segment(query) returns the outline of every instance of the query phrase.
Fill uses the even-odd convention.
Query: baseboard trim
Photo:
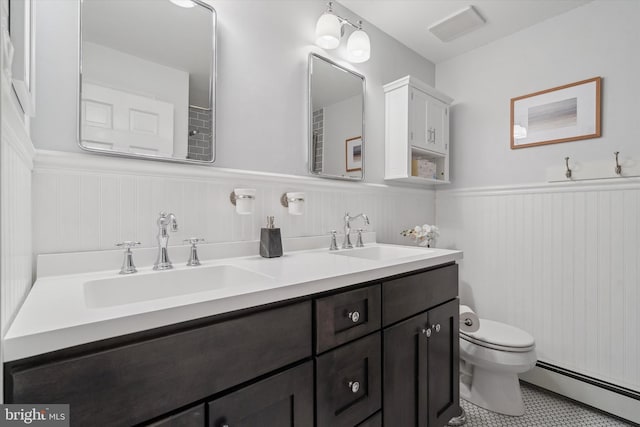
[[[539,361],[535,368],[525,373],[520,374],[520,378],[524,381],[553,392],[607,413],[636,425],[640,425],[640,404],[638,404],[640,393],[572,371]]]
[[[589,384],[636,400],[640,401],[640,392],[592,377],[575,371],[570,370],[551,364],[544,362],[536,362],[538,367],[552,371]]]

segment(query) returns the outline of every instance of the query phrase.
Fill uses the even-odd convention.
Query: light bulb
[[[185,8],[193,8],[195,5],[195,3],[190,0],[168,0],[172,3],[178,6]]]
[[[369,37],[365,31],[358,29],[351,34],[348,40],[347,45],[348,58],[350,62],[359,63],[366,62],[370,57],[370,50],[371,50]]]
[[[341,24],[339,18],[332,13],[327,12],[320,16],[316,25],[316,44],[325,49],[334,49],[338,47],[340,43],[341,29]]]

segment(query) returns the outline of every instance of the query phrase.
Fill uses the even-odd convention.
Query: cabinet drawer
[[[458,268],[457,264],[447,266],[389,281],[382,284],[383,312],[383,321],[384,327],[457,297],[458,293]]]
[[[203,404],[197,406],[157,421],[148,425],[148,427],[205,427],[205,408]]]
[[[366,288],[345,292],[316,300],[315,314],[316,318],[316,352],[320,353],[365,335],[381,328],[381,295],[380,284]]]
[[[34,402],[69,403],[73,409],[72,426],[99,425],[103,427],[136,424],[168,412],[312,355],[311,325],[312,317],[310,300],[302,303],[252,314],[175,334],[72,358],[25,366],[19,365],[10,368],[5,395],[7,402]]]
[[[209,427],[237,426],[313,427],[313,363],[309,361],[303,365],[293,368],[241,389],[228,395],[209,403]]]
[[[327,426],[336,427],[351,427],[364,420],[381,408],[381,340],[379,332],[318,357],[316,366],[317,390],[317,425],[323,427]]]

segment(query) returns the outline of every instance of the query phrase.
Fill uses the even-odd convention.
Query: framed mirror
[[[147,0],[125,1],[80,0],[80,26],[79,131],[78,142],[83,149],[104,154],[192,163],[212,163],[215,159],[215,104],[216,12],[210,5],[200,0]]]
[[[309,172],[314,175],[333,179],[362,180],[364,176],[365,139],[364,134],[364,109],[365,77],[316,54],[309,55]]]

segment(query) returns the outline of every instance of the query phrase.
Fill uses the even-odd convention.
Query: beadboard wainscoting
[[[591,182],[436,191],[437,221],[441,233],[439,247],[463,250],[465,255],[460,268],[461,299],[476,309],[480,316],[514,325],[530,332],[535,337],[538,360],[640,392],[640,309],[640,179],[617,179]]]
[[[2,116],[0,120],[0,234],[0,300],[0,375],[3,375],[3,361],[2,350],[4,336],[33,283],[32,274],[32,224],[31,208],[33,159],[35,151],[26,129],[25,123],[5,74],[0,71],[0,99]],[[3,402],[3,391],[0,389],[0,402]]]
[[[352,223],[353,230],[361,227],[376,232],[379,242],[411,244],[409,240],[399,235],[402,229],[418,224],[431,223],[435,216],[435,191],[372,184],[327,180],[310,177],[223,169],[207,166],[195,166],[82,154],[38,151],[33,176],[34,254],[109,249],[113,249],[116,242],[127,240],[140,240],[143,247],[156,247],[157,219],[160,210],[175,213],[179,224],[179,231],[170,235],[170,244],[175,245],[190,237],[202,237],[208,242],[222,242],[259,240],[261,227],[265,226],[267,215],[276,215],[276,227],[281,227],[283,238],[327,234],[327,248],[329,244],[329,231],[334,229],[342,233],[344,212],[367,213],[372,223],[367,227],[357,220]],[[233,188],[256,188],[255,212],[251,215],[238,215],[228,198]],[[280,202],[280,196],[287,191],[305,191],[305,214],[300,216],[290,216]]]
[[[33,159],[35,151],[26,130],[17,106],[11,98],[9,86],[3,75],[2,112],[2,125],[0,149],[0,233],[2,237],[0,247],[0,281],[1,323],[2,337],[6,332],[11,322],[32,284],[32,249],[31,196]]]

